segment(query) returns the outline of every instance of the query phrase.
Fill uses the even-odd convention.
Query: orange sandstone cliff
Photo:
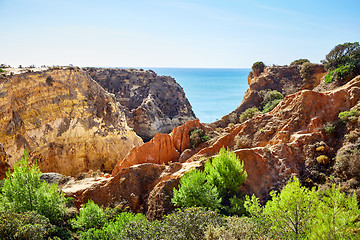
[[[127,126],[124,114],[115,99],[101,87],[85,72],[77,68],[58,68],[51,70],[18,74],[0,79],[0,141],[9,155],[8,162],[11,166],[20,158],[25,148],[29,150],[32,159],[36,159],[42,172],[56,172],[73,176],[79,173],[93,169],[111,172],[117,161],[124,158],[133,147],[142,144],[142,140]]]

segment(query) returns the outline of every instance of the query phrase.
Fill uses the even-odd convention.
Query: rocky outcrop
[[[156,134],[154,138],[150,141],[140,146],[133,148],[128,155],[124,160],[118,162],[112,173],[113,177],[124,168],[139,164],[145,163],[166,164],[170,162],[177,162],[181,154],[185,150],[190,148],[190,141],[189,134],[192,130],[197,128],[202,130],[203,126],[198,119],[186,122],[183,126],[175,127],[171,134]]]
[[[334,90],[322,93],[309,90],[304,90],[287,96],[275,109],[268,113],[260,115],[243,123],[228,127],[221,137],[214,139],[199,149],[188,159],[184,162],[173,162],[168,165],[162,164],[134,162],[132,166],[120,167],[114,173],[112,178],[106,182],[84,190],[67,192],[76,198],[79,203],[84,203],[89,198],[100,204],[107,206],[113,200],[114,205],[126,203],[133,211],[145,212],[150,219],[158,218],[172,209],[171,199],[173,189],[178,183],[181,176],[192,168],[202,168],[206,159],[215,156],[222,147],[227,147],[234,151],[243,162],[249,177],[242,187],[242,191],[247,194],[254,194],[262,200],[266,200],[270,191],[281,188],[291,176],[296,175],[303,180],[305,184],[313,181],[314,177],[311,172],[314,169],[319,169],[326,174],[331,174],[334,159],[327,164],[317,160],[318,156],[326,154],[329,159],[333,158],[342,144],[342,140],[336,141],[324,131],[324,126],[330,122],[338,122],[338,116],[339,112],[348,110],[356,107],[360,108],[360,76],[345,85]],[[158,145],[147,143],[146,152],[158,151]],[[141,148],[136,148],[138,156],[142,153]],[[359,130],[355,129],[354,138],[359,135]],[[165,156],[161,161],[166,162]],[[173,138],[172,143],[177,142]],[[351,179],[353,185],[355,180]],[[175,136],[174,131],[171,135]]]
[[[0,180],[6,177],[6,173],[10,167],[10,165],[8,163],[8,156],[2,144],[0,142]]]
[[[159,76],[154,72],[150,70],[146,71],[131,69],[121,69],[87,68],[84,70],[106,90],[111,93],[115,94],[116,100],[121,104],[126,115],[128,125],[140,136],[147,142],[158,133],[167,133],[171,132],[173,128],[181,125],[188,121],[196,118],[181,86],[172,78],[168,76]]]
[[[263,100],[262,91],[273,90],[280,92],[285,96],[303,90],[312,90],[319,85],[326,72],[323,66],[314,64],[309,71],[309,77],[305,80],[301,75],[301,66],[281,66],[265,67],[264,71],[256,74],[252,72],[249,73],[248,80],[249,87],[245,93],[243,100],[239,106],[232,112],[212,124],[213,127],[226,127],[230,123],[237,123],[240,115],[243,112],[247,109],[255,106],[261,109]]]
[[[113,98],[86,73],[77,68],[58,68],[52,70],[8,76],[0,81],[0,140],[10,156],[8,161],[11,166],[20,158],[25,147],[29,150],[32,159],[36,159],[42,172],[54,172],[73,176],[80,172],[99,169],[110,172],[118,160],[124,158],[132,147],[142,144],[142,140],[127,126],[125,117],[118,104]]]

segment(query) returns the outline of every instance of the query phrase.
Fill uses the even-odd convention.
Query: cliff
[[[111,172],[118,160],[124,158],[133,147],[142,144],[142,140],[127,126],[125,116],[117,102],[85,72],[77,68],[59,68],[45,71],[22,73],[0,79],[0,141],[9,155],[8,162],[12,167],[21,156],[25,147],[28,149],[33,160],[37,159],[38,164],[42,172],[56,172],[72,176],[91,169]]]
[[[261,72],[256,72],[252,71],[249,73],[248,80],[249,87],[245,93],[241,104],[232,112],[212,124],[213,127],[227,127],[229,123],[238,123],[238,121],[240,114],[249,108],[254,107],[262,108],[261,104],[263,100],[262,91],[272,90],[276,90],[285,96],[303,90],[313,90],[322,82],[321,80],[327,72],[322,65],[313,64],[308,71],[309,77],[305,79],[302,77],[301,70],[302,66],[279,66],[267,67]]]
[[[286,96],[277,107],[268,113],[259,115],[247,121],[214,131],[212,125],[196,124],[196,128],[200,128],[213,138],[195,149],[186,144],[179,150],[175,143],[189,141],[189,134],[184,134],[193,128],[185,128],[195,123],[190,122],[175,130],[169,135],[159,134],[151,141],[139,147],[133,149],[124,160],[119,161],[110,178],[101,184],[94,182],[91,188],[73,191],[66,191],[68,195],[74,197],[79,205],[91,198],[100,204],[108,206],[112,199],[116,200],[111,204],[118,205],[126,205],[136,212],[145,212],[150,219],[158,218],[173,209],[171,202],[173,188],[177,186],[180,179],[183,174],[193,168],[202,168],[206,160],[216,155],[221,147],[227,147],[234,151],[243,162],[249,176],[241,190],[247,194],[256,194],[263,202],[267,200],[270,191],[280,189],[292,175],[298,176],[304,185],[323,187],[333,182],[339,183],[347,191],[355,190],[360,193],[359,189],[360,183],[359,175],[360,127],[359,114],[354,116],[344,125],[338,116],[340,112],[360,110],[360,75],[351,81],[330,91],[308,90],[304,89],[293,93],[288,92]],[[315,83],[309,85],[305,82],[299,87],[307,85],[311,88],[315,88],[321,83],[316,80],[325,74],[321,70],[319,76],[313,77]],[[327,130],[328,126],[332,126],[333,130]],[[176,136],[176,131],[184,133]],[[284,82],[293,80],[284,78]],[[167,154],[177,150],[176,154]],[[336,178],[330,178],[331,174]],[[267,72],[273,71],[268,68]]]
[[[116,99],[123,107],[126,117],[128,125],[141,137],[147,142],[158,133],[167,133],[171,132],[173,128],[181,125],[188,121],[196,118],[181,86],[172,78],[168,76],[159,76],[154,72],[150,70],[146,71],[131,69],[119,69],[113,68],[109,69],[103,68],[87,68],[84,70],[107,91],[111,93],[115,94]]]

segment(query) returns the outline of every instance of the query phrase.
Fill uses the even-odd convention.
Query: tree
[[[275,235],[275,238],[284,239],[298,239],[304,237],[309,228],[313,214],[313,210],[317,202],[316,199],[316,193],[314,189],[310,191],[304,187],[301,187],[299,180],[295,177],[291,180],[290,180],[280,193],[273,191],[269,194],[272,198],[264,207],[260,207],[258,199],[254,196],[250,199],[247,195],[244,206],[247,210],[257,222],[269,230],[271,234]]]
[[[217,156],[212,159],[212,161],[208,160],[205,164],[205,169],[202,171],[196,169],[188,172],[180,179],[180,185],[178,190],[174,187],[174,196],[171,201],[177,206],[186,207],[191,207],[195,206],[200,207],[206,207],[214,210],[218,209],[223,211],[226,214],[240,214],[244,213],[243,202],[240,190],[240,186],[244,183],[247,177],[247,174],[243,167],[243,163],[237,158],[236,154],[222,147]]]
[[[359,42],[349,43],[351,42],[345,42],[347,43],[337,45],[326,55],[326,59],[321,62],[324,63],[326,68],[332,70],[340,66],[340,65],[344,65],[354,63],[358,66],[360,59],[360,47]]]
[[[176,206],[187,207],[194,207],[192,206],[201,207],[206,207],[212,209],[218,209],[220,206],[221,199],[219,196],[218,189],[210,183],[206,181],[206,177],[205,172],[201,171],[197,169],[195,169],[186,173],[180,180],[180,186],[178,190],[174,187],[174,196],[171,200]]]
[[[13,174],[10,170],[6,173],[7,177],[4,181],[4,185],[2,189],[2,194],[0,194],[0,210],[9,210],[18,213],[29,211],[35,211],[48,218],[51,222],[55,222],[63,216],[65,209],[65,204],[66,200],[63,192],[54,184],[49,184],[43,180],[40,179],[41,172],[36,164],[31,164],[27,161],[29,156],[28,151],[24,150],[24,156],[15,164]]]

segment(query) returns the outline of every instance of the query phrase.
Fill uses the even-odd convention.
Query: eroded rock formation
[[[0,142],[0,180],[6,177],[6,173],[8,170],[10,166],[8,163],[8,156],[2,144]]]
[[[249,87],[245,93],[243,100],[239,106],[231,113],[225,116],[221,119],[213,123],[212,125],[218,127],[226,127],[230,123],[237,123],[240,115],[243,112],[247,109],[255,106],[261,109],[261,104],[263,100],[262,95],[262,91],[271,90],[276,90],[285,96],[303,90],[312,90],[319,85],[326,72],[322,65],[313,65],[308,79],[303,79],[300,72],[302,66],[281,66],[265,67],[263,72],[256,74],[250,72],[248,79]]]
[[[77,68],[59,68],[51,70],[33,73],[25,73],[4,78],[0,80],[0,140],[3,144],[6,151],[10,156],[8,161],[11,166],[22,156],[25,147],[29,150],[32,159],[36,159],[42,172],[55,172],[73,176],[80,172],[99,169],[110,172],[118,160],[123,159],[132,147],[142,144],[142,140],[127,126],[125,117],[117,102],[85,72]]]
[[[94,80],[95,80],[107,91],[114,94],[117,100],[124,108],[126,115],[128,125],[134,129],[134,131],[146,141],[150,140],[157,133],[170,133],[174,127],[184,124],[185,122],[196,118],[181,86],[172,78],[168,76],[158,76],[154,71],[144,71],[132,69],[115,69],[93,68],[87,68],[86,70]]]

